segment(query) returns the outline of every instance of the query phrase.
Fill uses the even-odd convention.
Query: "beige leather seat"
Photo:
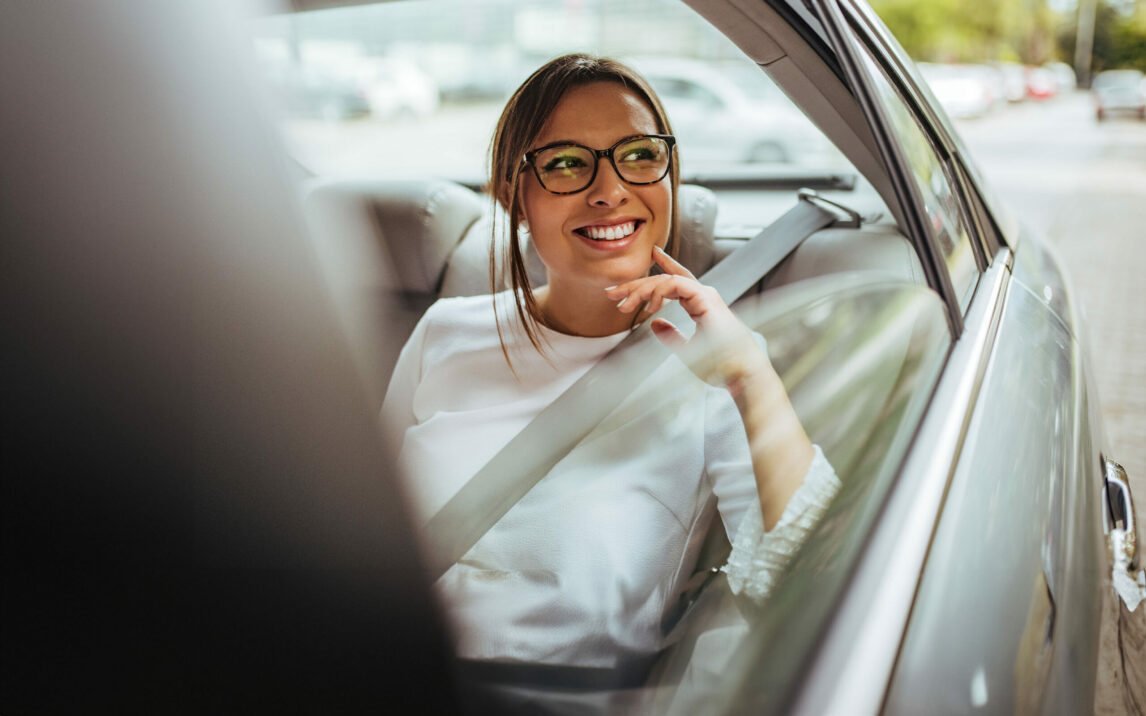
[[[332,295],[372,400],[380,406],[397,354],[422,313],[440,297],[489,293],[489,248],[495,221],[501,221],[501,213],[494,211],[491,200],[457,184],[435,179],[399,180],[323,179],[306,188],[304,201],[316,249],[331,287]],[[679,196],[683,263],[699,275],[715,261],[714,232],[717,205],[714,193],[700,186],[681,186]],[[538,286],[545,282],[544,268],[531,245],[526,244],[526,260],[532,281]]]

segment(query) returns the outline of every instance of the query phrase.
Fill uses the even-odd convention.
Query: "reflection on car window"
[[[912,176],[922,196],[930,230],[945,258],[952,284],[962,309],[966,310],[978,275],[966,216],[942,162],[915,116],[862,43],[856,43],[863,48],[861,54],[880,99],[912,171]]]
[[[820,524],[790,564],[768,600],[759,610],[732,607],[713,599],[697,608],[682,640],[694,650],[687,653],[668,652],[658,674],[667,679],[680,679],[681,688],[650,696],[658,706],[652,712],[719,712],[722,707],[753,702],[745,693],[762,694],[773,704],[796,680],[801,656],[813,648],[822,625],[828,620],[860,548],[893,481],[942,364],[949,342],[943,307],[935,293],[921,286],[859,279],[846,286],[837,279],[829,284],[814,280],[766,294],[741,310],[741,317],[768,338],[769,353],[811,438],[825,450],[844,486]]]

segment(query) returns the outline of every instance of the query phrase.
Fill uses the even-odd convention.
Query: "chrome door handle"
[[[1146,597],[1146,571],[1140,570],[1137,552],[1137,531],[1133,501],[1125,470],[1118,463],[1103,457],[1107,509],[1104,513],[1104,524],[1107,529],[1107,542],[1112,571],[1112,585],[1131,613]]]
[[[1112,560],[1116,567],[1120,567],[1129,572],[1137,572],[1139,565],[1137,550],[1137,531],[1133,500],[1126,473],[1123,467],[1116,462],[1103,457],[1106,488],[1106,498],[1111,522],[1108,526],[1108,538]]]

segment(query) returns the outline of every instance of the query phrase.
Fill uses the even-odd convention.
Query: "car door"
[[[859,14],[851,4],[822,0],[811,3],[854,95],[858,99],[875,137],[903,217],[901,227],[915,245],[930,286],[944,299],[953,345],[923,420],[881,515],[817,653],[812,657],[801,684],[787,705],[796,712],[875,712],[881,708],[928,556],[928,548],[954,470],[967,450],[966,427],[982,394],[982,374],[990,360],[1010,279],[1010,252],[1004,248],[987,257],[981,223],[982,206],[969,204],[971,187],[962,185],[964,173],[944,133],[931,122],[932,112],[901,72],[888,47],[865,31]]]
[[[906,515],[915,527],[904,531],[922,544],[907,558],[907,550],[897,550],[905,568],[898,576],[905,588],[893,589],[889,570],[880,607],[885,634],[870,637],[880,672],[894,661],[894,673],[886,694],[877,694],[883,685],[838,690],[834,699],[806,698],[802,704],[839,705],[863,693],[865,707],[896,713],[964,712],[977,707],[999,712],[1034,713],[1052,703],[1073,713],[1089,709],[1093,696],[1101,557],[1098,458],[1091,432],[1089,398],[1078,340],[1049,303],[1052,295],[1065,293],[1061,273],[1033,241],[1018,261],[1031,264],[1027,283],[1013,279],[1011,250],[982,235],[990,230],[977,191],[928,98],[905,71],[909,66],[870,10],[852,4],[823,2],[835,39],[880,138],[891,172],[901,177],[900,196],[916,208],[916,242],[932,259],[937,289],[948,293],[957,340],[944,377],[905,472],[919,471],[928,484]],[[979,279],[960,246],[972,246],[986,272]],[[962,392],[947,397],[943,384],[956,374],[966,381]],[[929,443],[929,428],[945,424],[945,445]],[[918,592],[909,596],[905,585],[915,583]],[[900,624],[910,610],[900,645]]]

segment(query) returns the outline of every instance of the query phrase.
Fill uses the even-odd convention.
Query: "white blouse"
[[[777,525],[765,534],[746,436],[736,407],[726,390],[705,385],[673,357],[658,367],[514,506],[435,585],[453,625],[459,656],[470,659],[613,668],[658,652],[665,619],[673,612],[715,511],[733,540],[733,551],[725,568],[732,589],[759,599],[838,489],[839,481],[817,446],[814,464]],[[519,431],[627,335],[593,338],[570,336],[540,327],[548,349],[540,355],[516,329],[503,330],[513,363],[512,371],[504,358],[495,323],[493,296],[441,299],[426,312],[400,354],[383,407],[383,424],[400,445],[399,460],[414,507],[424,524]]]

